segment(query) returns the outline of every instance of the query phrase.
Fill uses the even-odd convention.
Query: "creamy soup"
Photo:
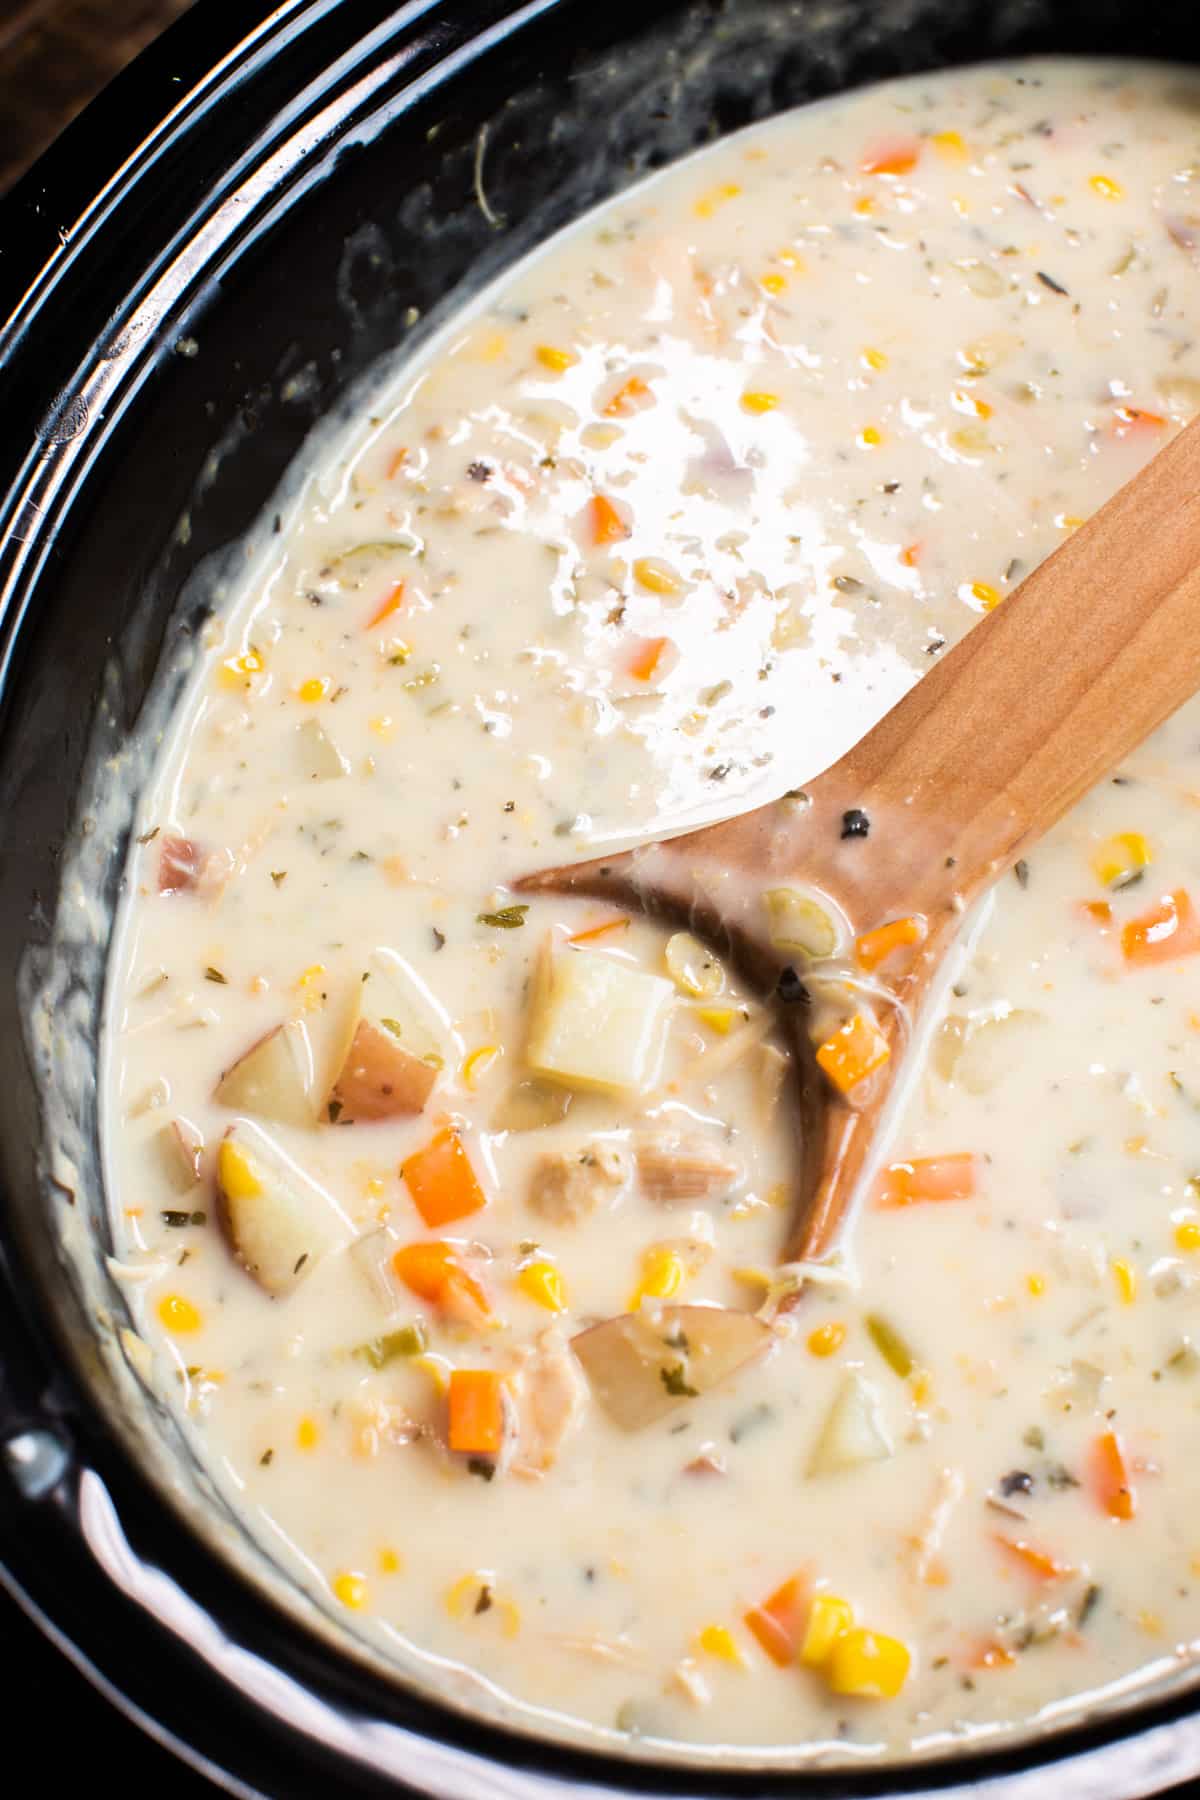
[[[628,1745],[642,1740],[891,1754],[1066,1711],[1189,1659],[1200,1621],[1200,1001],[1200,703],[1177,716],[1002,881],[958,971],[883,1169],[828,1267],[779,1271],[797,1165],[793,1114],[774,1011],[706,946],[605,904],[514,893],[523,872],[717,817],[794,789],[841,753],[1200,406],[1200,84],[1155,66],[1029,62],[911,79],[803,110],[724,142],[614,201],[520,268],[364,410],[216,620],[145,793],[112,972],[104,1098],[114,1232],[139,1335],[126,1341],[252,1529],[348,1627],[436,1672],[460,1664],[550,1728],[563,1713]],[[904,934],[837,946],[836,979],[869,1002]],[[822,917],[799,905],[814,992],[830,982]]]

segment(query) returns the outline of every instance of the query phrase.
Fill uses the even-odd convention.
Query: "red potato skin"
[[[195,891],[207,854],[193,841],[177,836],[163,838],[159,854],[158,871],[158,889],[161,894]]]
[[[437,1080],[437,1070],[429,1064],[408,1054],[384,1031],[360,1019],[343,1064],[328,1100],[336,1107],[338,1122],[374,1122],[402,1115],[414,1115],[422,1112]]]

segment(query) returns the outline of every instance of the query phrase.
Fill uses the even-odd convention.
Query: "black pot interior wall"
[[[7,581],[0,744],[0,1029],[14,1047],[21,1039],[17,975],[24,947],[45,937],[105,661],[116,656],[131,727],[170,629],[195,629],[201,615],[177,608],[195,571],[226,555],[262,511],[316,419],[341,401],[382,352],[419,337],[428,322],[551,229],[632,179],[717,135],[796,103],[884,76],[994,56],[1046,51],[1200,58],[1196,11],[1108,0],[662,0],[543,0],[517,30],[503,0],[409,8],[392,18],[384,5],[315,0],[288,8],[270,49],[259,48],[187,114],[124,184],[106,220],[16,314],[4,340],[7,450],[1,451],[0,582]],[[35,1172],[40,1110],[32,1072],[14,1051],[0,1093],[0,1172],[22,1266],[9,1280],[86,1365],[89,1330],[72,1286],[62,1280],[46,1216],[60,1204]],[[129,352],[128,314],[156,278],[174,268],[177,293]],[[35,174],[10,198],[7,219],[36,251],[45,213]],[[96,365],[121,353],[125,369],[101,417],[76,404]],[[104,104],[68,136],[68,147],[104,169]],[[173,39],[201,69],[203,6],[159,50],[166,70]],[[109,845],[106,882],[115,893],[127,843]],[[207,229],[213,244],[182,271],[181,253]],[[245,185],[271,154],[279,164],[261,192]]]

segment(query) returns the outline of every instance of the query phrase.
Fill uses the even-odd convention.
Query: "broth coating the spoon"
[[[513,893],[519,874],[722,816],[802,785],[835,758],[1200,407],[1200,356],[1191,339],[1200,239],[1200,85],[1180,70],[1038,61],[920,77],[804,110],[730,140],[612,203],[511,276],[359,420],[211,634],[148,791],[114,966],[104,1099],[115,1230],[154,1383],[184,1415],[217,1481],[329,1609],[437,1683],[459,1664],[553,1725],[564,1714],[652,1754],[654,1740],[847,1756],[906,1751],[1059,1715],[1189,1659],[1199,1617],[1200,1273],[1200,705],[1190,704],[1006,878],[958,976],[845,1266],[787,1312],[777,1266],[795,1160],[784,1053],[762,1006],[702,945],[592,901]],[[903,937],[857,941],[798,888],[771,903],[831,1024],[863,1016]],[[870,1061],[869,1037],[850,1035],[822,1063],[836,1081]]]

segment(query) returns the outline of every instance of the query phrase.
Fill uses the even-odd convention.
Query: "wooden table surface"
[[[191,0],[0,0],[0,194],[8,187],[98,91],[167,24],[186,9]]]

